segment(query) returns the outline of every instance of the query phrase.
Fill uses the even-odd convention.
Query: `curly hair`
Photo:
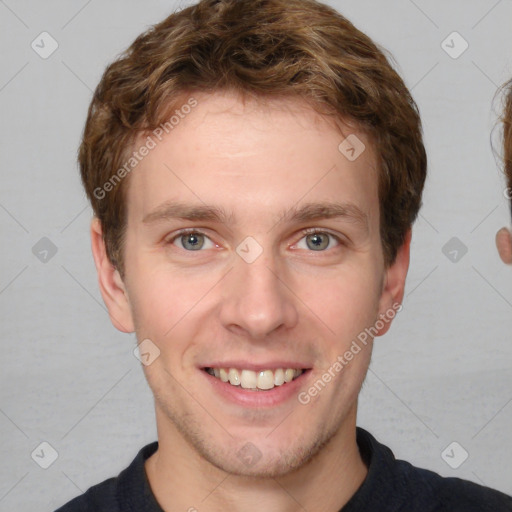
[[[512,79],[504,86],[505,96],[505,106],[502,117],[503,131],[503,146],[504,168],[507,184],[507,190],[508,192],[507,196],[510,200],[511,216],[512,214]]]
[[[195,92],[208,93],[225,90],[260,100],[271,97],[296,97],[306,100],[321,114],[354,123],[369,136],[377,157],[381,241],[386,266],[392,263],[419,211],[427,164],[418,109],[403,81],[391,65],[383,50],[334,9],[314,0],[201,0],[196,4],[171,15],[142,34],[104,72],[91,101],[78,156],[82,181],[96,217],[101,221],[108,258],[123,273],[123,247],[126,228],[126,193],[129,177],[111,185],[107,195],[101,187],[120,171],[138,136],[156,128],[169,118],[170,113]]]

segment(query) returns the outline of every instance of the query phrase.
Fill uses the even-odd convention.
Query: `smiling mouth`
[[[235,386],[239,386],[244,389],[255,391],[267,391],[277,387],[285,385],[301,376],[301,375],[309,370],[307,369],[283,368],[272,370],[269,369],[258,371],[254,371],[246,369],[228,368],[215,368],[207,367],[202,369],[209,374],[225,383]]]

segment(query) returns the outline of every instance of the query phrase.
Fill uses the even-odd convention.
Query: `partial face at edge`
[[[156,399],[159,436],[182,437],[189,446],[215,466],[236,474],[277,476],[302,465],[327,442],[354,426],[356,401],[370,361],[371,341],[363,346],[314,397],[309,390],[350,348],[355,339],[401,300],[408,262],[408,246],[400,251],[395,264],[389,270],[384,267],[379,229],[379,209],[375,161],[369,141],[360,133],[346,128],[366,144],[366,150],[353,162],[337,148],[344,138],[331,124],[297,100],[264,104],[249,102],[245,104],[227,93],[196,97],[198,104],[141,162],[130,178],[125,258],[126,309],[121,323],[134,324],[139,342],[149,338],[161,353],[144,371]],[[290,366],[308,370],[296,380],[268,391],[240,391],[205,372],[205,367],[233,366],[243,369],[273,369]],[[311,217],[312,207],[293,217],[305,204],[336,206],[339,215],[331,218]],[[257,465],[245,466],[238,453],[250,441],[262,455]],[[195,208],[196,219],[175,217],[178,202],[189,213]],[[206,205],[213,208],[217,216],[204,214]],[[297,398],[311,396],[307,404]]]
[[[508,264],[512,264],[512,233],[509,228],[503,227],[497,232],[496,237],[496,244],[500,257],[504,263]]]

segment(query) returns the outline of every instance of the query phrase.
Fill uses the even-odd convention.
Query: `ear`
[[[377,336],[381,336],[387,332],[392,324],[391,320],[400,309],[404,294],[405,283],[410,261],[410,246],[412,235],[411,229],[409,229],[405,237],[403,245],[399,248],[394,262],[386,270],[382,292],[379,303],[379,319],[387,317],[388,321],[382,321],[383,327],[378,330]],[[393,313],[391,317],[391,310]]]
[[[128,333],[134,332],[134,325],[129,301],[125,286],[117,269],[113,266],[108,257],[106,251],[101,224],[98,218],[93,218],[91,225],[91,243],[93,255],[97,272],[99,285],[102,296],[109,313],[112,324],[120,331]]]
[[[497,232],[496,237],[496,245],[500,256],[503,262],[507,264],[512,264],[512,233],[508,228],[503,227]]]

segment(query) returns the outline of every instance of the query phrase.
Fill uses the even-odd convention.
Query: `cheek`
[[[194,350],[196,334],[201,330],[211,317],[212,309],[215,305],[215,286],[220,277],[212,272],[206,273],[197,270],[186,272],[164,267],[148,257],[148,265],[139,266],[136,273],[132,271],[129,292],[136,332],[139,341],[148,338],[156,344],[166,358],[179,359],[187,351]]]
[[[129,290],[134,320],[137,328],[142,328],[147,332],[140,332],[141,335],[161,340],[170,335],[170,331],[186,314],[197,300],[198,292],[185,280],[175,275],[171,276],[165,273],[151,272],[139,272],[139,279],[133,279]]]
[[[323,322],[334,337],[338,340],[347,340],[356,335],[367,326],[372,324],[377,316],[380,293],[380,282],[382,275],[377,273],[374,267],[358,268],[353,267],[338,270],[320,278],[301,280],[299,297],[304,298],[304,302]]]

